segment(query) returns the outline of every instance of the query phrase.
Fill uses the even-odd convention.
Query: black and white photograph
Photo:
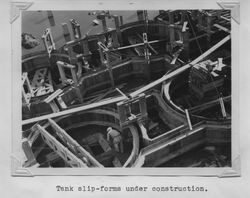
[[[212,198],[249,197],[250,149],[250,124],[249,120],[250,102],[249,54],[250,32],[250,1],[246,0],[184,0],[26,0],[18,1],[2,0],[0,8],[1,35],[0,40],[1,67],[0,100],[1,109],[0,152],[0,191],[2,197],[45,198],[87,197],[132,198],[136,197],[179,198]]]
[[[181,167],[215,168],[232,166],[231,115],[231,9],[199,9],[194,10],[54,10],[22,11],[21,23],[22,66],[21,70],[22,88],[22,151],[20,152],[22,167],[51,168],[93,168],[102,168]]]

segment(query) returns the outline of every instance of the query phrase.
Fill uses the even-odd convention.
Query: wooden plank
[[[188,109],[189,112],[191,113],[195,113],[197,111],[206,109],[218,104],[219,104],[219,99],[216,99],[202,104],[200,105],[198,105]],[[231,96],[225,96],[227,97],[223,97],[223,101],[224,101],[226,102],[231,100]]]
[[[59,89],[57,90],[46,98],[45,100],[44,98],[44,102],[49,103],[50,102],[58,96],[63,92],[61,89]]]
[[[54,149],[54,153],[55,152],[71,166],[74,167],[74,166],[81,167],[86,167],[88,166],[84,163],[78,158],[70,151],[64,146],[54,137],[50,134],[42,127],[39,125],[37,126],[40,133],[44,140],[53,151]]]
[[[56,132],[59,138],[67,144],[71,151],[75,155],[79,158],[80,158],[78,153],[79,153],[88,159],[91,164],[96,167],[104,167],[89,153],[75,140],[63,129],[54,121],[52,119],[48,119],[49,122],[52,127]]]
[[[214,26],[221,30],[226,31],[224,32],[230,33],[230,30],[229,29],[222,26],[218,24],[214,24]]]
[[[127,99],[123,96],[119,96],[121,97],[117,97],[109,99],[105,99],[99,102],[90,104],[83,106],[78,107],[70,109],[56,113],[54,113],[42,116],[29,119],[25,120],[22,121],[22,125],[24,125],[36,122],[47,119],[52,118],[53,118],[57,117],[74,113],[85,110],[89,110],[90,109],[99,107],[110,104],[116,103],[125,99]]]

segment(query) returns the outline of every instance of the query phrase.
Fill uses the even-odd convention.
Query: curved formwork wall
[[[67,116],[57,121],[57,124],[61,127],[70,135],[70,131],[73,131],[73,129],[80,128],[85,126],[92,125],[110,127],[110,126],[123,133],[132,137],[132,149],[129,156],[125,162],[122,166],[124,167],[128,167],[132,166],[137,158],[139,151],[139,136],[137,128],[135,126],[131,125],[128,126],[122,130],[121,129],[119,123],[119,117],[117,113],[113,110],[111,109],[96,109],[88,111],[82,112],[69,116]],[[50,133],[52,130],[51,125],[46,128]],[[81,131],[82,135],[84,136],[85,131]],[[79,142],[82,140],[75,140]]]

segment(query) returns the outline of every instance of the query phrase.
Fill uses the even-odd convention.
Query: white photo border
[[[222,1],[196,1],[192,0],[186,1],[184,5],[182,1],[171,1],[155,0],[153,5],[151,1],[123,1],[117,0],[115,5],[113,0],[97,1],[43,1],[35,1],[12,2],[11,5],[11,14],[10,21],[12,29],[11,37],[12,43],[12,123],[12,139],[11,172],[12,176],[16,176],[63,175],[132,175],[179,176],[208,176],[227,177],[240,176],[240,163],[239,140],[239,69],[240,65],[239,58],[239,28],[240,22],[239,18],[240,6],[239,2]],[[23,168],[21,162],[19,153],[21,149],[21,80],[20,76],[21,72],[21,20],[22,10],[78,10],[81,8],[84,10],[106,10],[112,8],[111,10],[130,10],[145,9],[149,10],[172,9],[231,9],[232,17],[231,23],[232,29],[231,33],[232,55],[232,141],[232,167],[214,168],[127,168],[52,168]]]

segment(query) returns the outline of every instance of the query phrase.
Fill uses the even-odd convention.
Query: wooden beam
[[[193,130],[192,124],[190,118],[189,113],[187,109],[185,109],[186,116],[188,124],[190,130]]]
[[[127,98],[123,96],[119,96],[121,97],[117,97],[109,99],[105,99],[99,102],[90,104],[83,106],[78,107],[70,109],[55,113],[49,114],[42,116],[29,119],[25,120],[22,121],[22,125],[24,125],[36,122],[47,119],[52,118],[53,118],[57,117],[74,113],[85,110],[87,110],[99,107],[110,104],[116,103],[125,99]]]
[[[216,99],[202,104],[200,105],[198,105],[188,109],[188,110],[190,113],[194,113],[200,110],[204,110],[213,106],[219,104],[219,99]],[[225,96],[227,97],[223,97],[223,101],[229,101],[231,100],[231,96]]]
[[[71,166],[73,167],[77,166],[78,167],[87,167],[87,165],[82,161],[78,158],[70,151],[63,145],[54,137],[50,134],[42,127],[39,125],[38,124],[38,129],[43,139],[49,147],[53,150],[66,162]]]
[[[120,47],[115,49],[111,49],[110,51],[114,51],[121,50],[125,49],[132,48],[140,46],[143,46],[145,44],[143,43],[137,43],[139,44],[135,44],[127,46]],[[151,44],[161,42],[166,41],[166,39],[160,39],[162,40],[157,40],[149,41],[148,44]]]
[[[101,164],[88,152],[75,140],[63,129],[54,121],[52,119],[48,119],[48,120],[50,124],[57,134],[59,138],[67,144],[71,151],[75,155],[80,159],[84,157],[90,162],[92,166],[97,167],[103,167],[103,165]],[[79,156],[80,155],[82,156]]]
[[[134,97],[150,89],[167,80],[174,77],[179,74],[185,71],[189,68],[196,64],[202,60],[217,49],[229,40],[230,40],[231,36],[229,35],[223,39],[219,42],[204,53],[198,57],[190,63],[183,66],[179,68],[168,74],[166,74],[162,77],[157,80],[152,82],[138,90],[130,94],[131,97]]]

